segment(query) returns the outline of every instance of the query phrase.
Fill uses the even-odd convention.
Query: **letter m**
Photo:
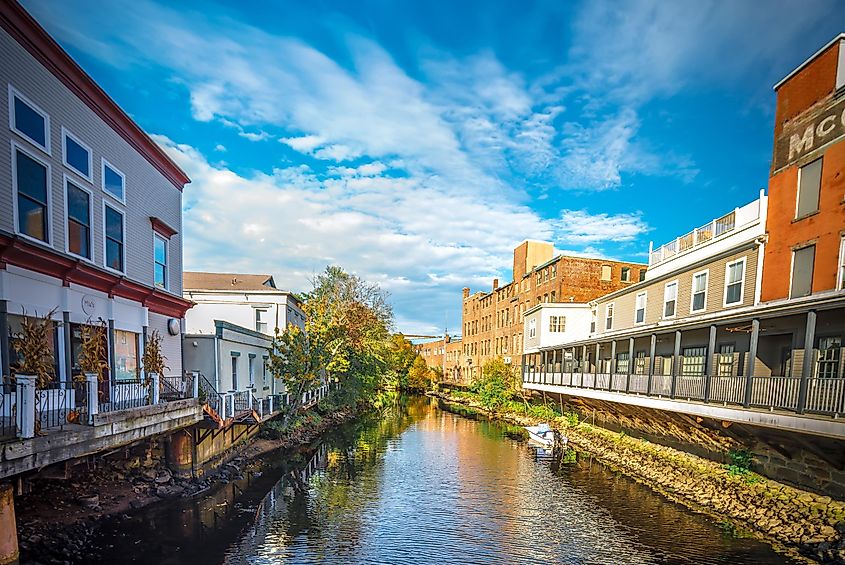
[[[814,125],[810,124],[806,129],[802,138],[797,134],[792,134],[790,138],[789,147],[789,159],[792,160],[794,156],[802,154],[804,152],[812,149],[814,142]]]

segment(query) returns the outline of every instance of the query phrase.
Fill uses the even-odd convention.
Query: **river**
[[[190,564],[408,563],[587,564],[764,564],[789,562],[761,542],[736,537],[728,529],[666,500],[645,487],[604,467],[586,454],[571,452],[561,461],[552,461],[527,444],[507,438],[508,425],[465,418],[439,409],[435,400],[412,397],[381,414],[368,416],[328,434],[320,444],[294,453],[266,455],[255,473],[192,499],[165,502],[139,511],[128,519],[105,522],[93,544],[90,563],[175,565]]]

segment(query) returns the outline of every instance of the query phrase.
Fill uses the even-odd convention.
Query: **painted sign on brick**
[[[845,135],[845,94],[808,116],[785,127],[776,141],[773,162],[773,170],[778,170],[787,166],[813,151]]]

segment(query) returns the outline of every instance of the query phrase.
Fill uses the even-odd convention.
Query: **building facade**
[[[551,303],[584,303],[615,290],[630,286],[645,277],[646,265],[608,260],[554,255],[553,245],[547,242],[525,241],[514,250],[513,281],[503,286],[495,278],[490,291],[471,294],[469,288],[463,289],[462,312],[462,371],[468,379],[479,376],[484,363],[498,356],[514,366],[520,367],[524,344],[523,316],[526,311],[540,304]]]
[[[169,375],[181,375],[181,337],[184,315],[191,303],[182,298],[182,191],[189,178],[44,31],[16,2],[9,2],[0,11],[0,91],[6,100],[0,105],[0,122],[4,125],[0,140],[0,277],[0,364],[4,380],[15,374],[19,360],[13,346],[24,316],[50,316],[55,322],[48,349],[54,354],[55,381],[66,384],[81,373],[78,361],[82,328],[88,324],[105,324],[107,336],[107,382],[120,383],[138,382],[142,376],[141,358],[145,336],[156,330],[161,336]],[[104,384],[100,393],[108,397],[115,389]]]
[[[423,342],[414,345],[415,350],[425,361],[429,368],[443,371],[445,381],[461,383],[465,381],[465,373],[463,361],[463,348],[462,339],[446,335],[445,339]]]

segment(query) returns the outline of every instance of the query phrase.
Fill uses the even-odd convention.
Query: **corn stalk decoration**
[[[142,357],[142,361],[146,377],[146,384],[149,385],[151,381],[150,373],[156,373],[162,376],[165,371],[169,369],[166,365],[167,360],[162,351],[162,338],[157,330],[153,330],[146,340],[144,350]]]
[[[13,336],[12,348],[20,358],[16,371],[17,374],[26,375],[36,375],[36,389],[42,389],[55,379],[55,369],[53,351],[49,346],[55,322],[52,319],[55,309],[42,317],[37,315],[33,317],[27,316],[25,311],[22,322],[22,330]]]
[[[108,369],[106,347],[106,331],[105,322],[101,319],[97,324],[85,325],[81,327],[81,351],[79,359],[79,364],[83,374],[79,376],[79,380],[84,380],[86,374],[96,374],[98,378],[98,382],[103,382],[106,369]]]

